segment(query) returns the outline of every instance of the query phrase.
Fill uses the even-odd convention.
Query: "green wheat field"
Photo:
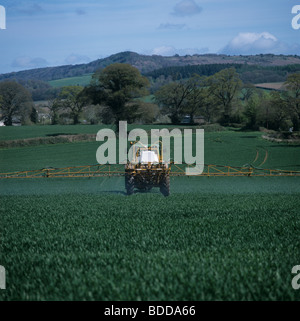
[[[123,177],[96,177],[90,178],[0,179],[0,264],[6,268],[6,290],[0,290],[0,300],[182,300],[300,300],[300,292],[293,289],[291,282],[294,276],[291,272],[294,265],[300,265],[300,177],[171,177],[171,196],[163,197],[155,187],[151,192],[126,196]],[[283,143],[275,143],[261,139],[261,132],[242,132],[231,129],[224,131],[205,131],[205,164],[241,166],[252,163],[263,168],[300,170],[300,146]],[[44,168],[48,166],[59,167],[96,164],[96,151],[100,142],[96,141],[19,147],[0,149],[0,172],[5,172]],[[3,141],[60,134],[98,133],[100,126],[42,126],[11,128],[0,128],[0,136]],[[265,161],[265,151],[269,152]]]

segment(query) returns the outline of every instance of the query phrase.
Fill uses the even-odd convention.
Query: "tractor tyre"
[[[125,186],[127,191],[127,195],[132,195],[134,192],[134,176],[125,176]]]
[[[165,196],[169,196],[170,194],[170,178],[168,175],[164,177],[161,182],[160,187],[160,192]]]
[[[128,182],[130,175],[129,176],[126,172],[125,177],[125,188],[127,191],[128,183]]]

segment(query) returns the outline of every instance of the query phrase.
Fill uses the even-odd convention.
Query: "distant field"
[[[255,84],[255,87],[263,89],[274,90],[283,90],[285,89],[284,84],[284,82],[279,82],[275,83],[265,83]]]
[[[39,137],[43,137],[56,136],[59,134],[96,134],[100,129],[105,128],[110,128],[114,129],[113,125],[38,125],[34,126],[14,126],[0,127],[0,140],[11,140],[32,138]],[[134,128],[142,128],[146,130],[150,130],[156,128],[176,128],[179,126],[171,125],[147,125],[129,124],[128,129],[129,131]],[[146,101],[150,99],[148,96],[144,98]],[[183,127],[189,127],[188,125]],[[192,125],[190,128],[194,128]]]
[[[8,127],[10,126],[4,127],[0,127],[0,140],[11,140],[32,138],[39,137],[45,137],[53,135],[62,134],[88,134],[97,133],[98,130],[105,126],[93,125],[78,125],[74,126],[56,125],[40,125],[42,126],[36,125],[38,126],[20,126],[12,127],[14,126]]]
[[[147,103],[153,103],[154,101],[154,95],[150,95],[143,97],[142,100],[143,101]]]
[[[64,78],[56,80],[48,81],[49,84],[53,87],[59,87],[75,85],[85,86],[89,84],[91,80],[92,76],[92,74],[89,74],[85,75],[76,77]]]

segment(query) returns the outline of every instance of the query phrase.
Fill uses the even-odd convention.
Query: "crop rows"
[[[7,290],[0,293],[2,300],[231,300],[299,300],[299,294],[291,286],[291,268],[299,262],[300,222],[298,209],[300,204],[298,194],[280,194],[224,195],[210,194],[202,195],[193,193],[185,194],[176,193],[165,199],[159,193],[139,194],[130,197],[108,194],[100,195],[79,194],[6,196],[2,197],[1,215],[2,227],[0,260],[7,270]]]

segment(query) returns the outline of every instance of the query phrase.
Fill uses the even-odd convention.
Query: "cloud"
[[[201,13],[202,9],[199,5],[196,4],[194,0],[183,0],[181,1],[175,5],[174,10],[172,13],[173,15],[181,17],[186,16],[190,16],[195,15]]]
[[[69,55],[65,60],[65,63],[70,64],[76,64],[87,63],[91,61],[92,60],[88,57],[84,55],[73,54]]]
[[[221,53],[232,55],[243,55],[264,54],[268,53],[279,54],[300,54],[300,45],[296,44],[292,45],[287,44],[277,39],[275,36],[268,32],[256,33],[250,33],[240,33],[229,42],[221,51]]]
[[[167,23],[163,24],[160,24],[158,28],[159,29],[165,29],[178,30],[182,29],[186,27],[186,24],[174,24]]]
[[[176,54],[181,55],[179,56],[198,54],[203,54],[209,52],[209,50],[207,47],[203,48],[190,48],[176,49],[175,47],[171,46],[162,46],[153,49],[150,54],[154,55],[169,56],[173,56]]]
[[[162,47],[158,47],[153,49],[151,54],[153,55],[170,56],[174,55],[175,53],[175,48],[171,46],[160,46]]]
[[[12,67],[24,69],[28,69],[39,68],[48,66],[48,62],[43,58],[37,57],[38,58],[33,58],[26,56],[22,56],[15,58],[11,65]]]

